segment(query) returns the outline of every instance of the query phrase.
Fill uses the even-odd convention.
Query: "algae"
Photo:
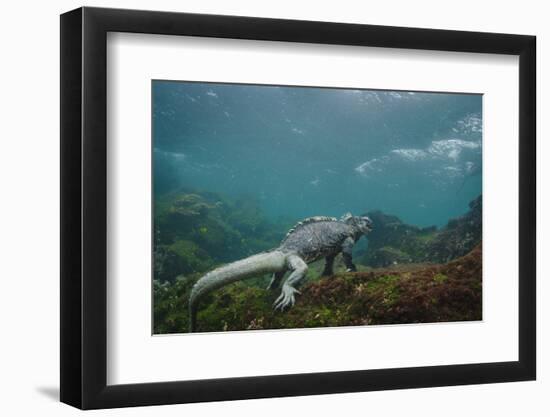
[[[449,263],[440,265],[423,265],[411,270],[380,269],[364,272],[342,273],[305,283],[294,307],[284,313],[272,311],[272,303],[280,293],[246,285],[241,282],[230,285],[208,295],[201,304],[198,315],[198,332],[213,332],[245,330],[307,328],[335,326],[419,323],[482,320],[481,245],[467,255]],[[193,279],[176,281],[171,284],[155,284],[155,333],[187,333],[187,300]]]

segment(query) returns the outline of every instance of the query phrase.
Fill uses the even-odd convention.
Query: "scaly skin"
[[[313,217],[305,219],[289,231],[279,247],[269,252],[261,253],[216,269],[199,279],[192,289],[189,302],[190,318],[190,332],[194,331],[196,324],[197,305],[201,297],[211,291],[236,281],[268,273],[274,273],[268,289],[276,289],[286,273],[291,272],[282,285],[280,296],[274,301],[274,309],[282,311],[293,306],[295,302],[295,294],[300,294],[296,288],[306,275],[308,269],[307,264],[323,258],[327,259],[322,275],[333,275],[332,269],[334,258],[341,252],[348,271],[355,271],[351,253],[355,242],[372,230],[372,221],[367,217],[347,214],[339,220],[331,217]]]

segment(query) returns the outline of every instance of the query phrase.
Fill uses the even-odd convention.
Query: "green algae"
[[[197,332],[215,332],[247,330],[307,328],[406,323],[420,323],[474,320],[481,320],[481,246],[468,255],[446,265],[428,265],[422,268],[397,271],[374,270],[369,272],[339,273],[304,284],[294,307],[285,312],[273,311],[272,304],[279,294],[278,290],[272,291],[238,282],[207,295],[199,305]],[[195,277],[177,280],[173,283],[155,284],[155,333],[186,333],[188,325],[188,295]]]
[[[433,280],[438,283],[444,283],[449,278],[444,274],[440,273],[436,273],[438,274],[434,275]]]

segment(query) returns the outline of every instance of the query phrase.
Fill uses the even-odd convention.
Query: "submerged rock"
[[[208,203],[204,198],[199,195],[191,193],[192,194],[184,194],[177,197],[173,202],[170,208],[170,212],[177,215],[188,217],[202,216],[206,215],[209,210],[216,208],[216,205]]]
[[[369,260],[370,264],[378,266],[383,267],[405,263],[411,263],[412,259],[410,255],[400,250],[390,246],[385,246],[372,252]]]
[[[469,203],[470,210],[463,216],[450,220],[445,228],[436,233],[433,239],[429,243],[427,247],[426,260],[432,260],[440,262],[446,262],[468,253],[471,249],[481,241],[482,237],[482,197],[480,196]]]
[[[389,215],[376,211],[368,213],[375,225],[374,229],[368,237],[368,247],[366,253],[361,260],[361,263],[374,267],[385,267],[399,263],[407,263],[430,262],[437,263],[446,262],[464,255],[473,249],[482,240],[482,198],[480,196],[470,203],[470,210],[463,216],[450,220],[445,227],[438,229],[434,226],[422,228],[404,223],[397,217]]]
[[[155,199],[154,216],[155,237],[154,242],[154,277],[161,282],[172,282],[180,274],[192,274],[205,272],[220,264],[243,258],[276,246],[289,228],[287,223],[269,221],[262,212],[258,202],[252,198],[229,199],[215,193],[192,190],[183,190]]]
[[[480,243],[467,255],[442,265],[404,265],[365,272],[335,274],[304,285],[294,307],[283,313],[272,311],[272,304],[278,293],[255,287],[248,287],[243,283],[237,283],[224,288],[208,296],[198,314],[198,332],[296,328],[386,324],[425,323],[436,322],[482,320],[482,251]],[[182,281],[155,292],[155,333],[187,333],[187,296],[191,286],[191,281]]]

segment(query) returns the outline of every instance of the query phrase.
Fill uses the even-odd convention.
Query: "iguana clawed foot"
[[[301,294],[301,292],[293,287],[287,284],[283,284],[282,291],[279,297],[275,301],[273,305],[274,310],[278,310],[283,311],[288,307],[288,308],[292,307],[295,303],[295,294]]]

